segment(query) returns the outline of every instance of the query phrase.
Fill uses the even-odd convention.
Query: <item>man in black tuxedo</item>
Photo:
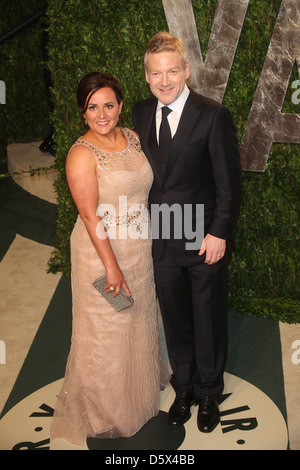
[[[154,36],[148,44],[145,56],[145,75],[154,96],[135,105],[133,111],[134,124],[141,140],[142,147],[153,169],[154,179],[149,198],[152,221],[155,225],[153,237],[153,254],[155,278],[164,325],[169,358],[173,373],[171,382],[177,396],[169,411],[168,420],[171,425],[184,424],[191,416],[190,405],[199,404],[197,419],[198,427],[202,432],[211,432],[220,421],[218,403],[223,390],[223,377],[227,353],[227,262],[239,197],[241,180],[240,161],[235,129],[228,109],[214,101],[194,93],[185,85],[189,75],[189,65],[182,42],[170,33],[161,32]],[[166,223],[166,214],[171,225],[170,233],[161,226]],[[165,203],[170,210],[168,214],[156,210],[166,208]],[[156,214],[163,214],[158,228]],[[198,239],[202,228],[204,237]],[[188,207],[190,216],[185,216]],[[204,214],[200,217],[203,206]]]

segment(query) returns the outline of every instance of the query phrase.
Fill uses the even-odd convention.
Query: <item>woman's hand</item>
[[[131,293],[128,287],[122,272],[119,267],[120,266],[116,266],[112,268],[106,268],[107,283],[105,287],[105,292],[109,292],[112,291],[112,296],[116,296],[120,291],[122,287],[128,295],[131,296]]]

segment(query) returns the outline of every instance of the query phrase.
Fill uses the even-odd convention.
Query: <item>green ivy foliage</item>
[[[15,36],[8,39],[0,45],[0,80],[4,81],[6,86],[6,104],[0,104],[0,163],[4,165],[7,159],[6,148],[9,143],[30,142],[43,139],[45,125],[49,112],[45,90],[44,71],[41,36],[45,23],[45,18],[41,18],[19,32]],[[45,3],[43,0],[22,1],[10,0],[9,3],[1,0],[0,7],[0,37],[43,8]]]
[[[89,0],[83,3],[77,0],[67,0],[63,2],[51,0],[48,9],[50,42],[49,47],[50,60],[49,65],[54,83],[53,92],[55,107],[53,118],[57,151],[56,162],[59,174],[56,184],[58,199],[57,246],[50,262],[50,271],[60,271],[65,275],[70,276],[70,256],[69,239],[77,214],[66,183],[65,174],[65,159],[71,145],[86,130],[78,124],[80,118],[76,102],[76,91],[79,80],[87,73],[93,71],[100,71],[112,73],[117,77],[122,85],[124,98],[123,119],[125,126],[132,127],[131,108],[136,101],[150,94],[144,78],[143,54],[145,45],[155,32],[167,28],[161,0],[146,1],[136,0],[132,1],[120,0]]]
[[[168,30],[161,0],[88,0],[84,2],[77,0],[49,0],[48,5],[49,31],[49,67],[52,73],[55,108],[53,119],[57,152],[56,163],[59,172],[56,187],[58,200],[57,245],[49,264],[51,272],[59,271],[68,276],[70,272],[69,239],[77,214],[66,183],[65,172],[65,159],[70,146],[86,130],[78,125],[79,117],[75,95],[78,82],[85,73],[96,70],[113,73],[122,83],[124,94],[124,125],[132,127],[131,112],[133,103],[150,95],[144,76],[143,56],[146,45],[151,36],[160,30]],[[236,227],[235,246],[230,264],[229,295],[230,307],[237,310],[287,322],[299,322],[299,282],[297,269],[299,248],[298,221],[299,179],[299,145],[274,144],[265,173],[243,172],[243,183],[240,209]],[[281,0],[267,2],[260,0],[250,0],[249,5],[223,103],[231,109],[236,126],[239,142],[243,134],[280,6]],[[202,51],[204,58],[218,0],[192,0]],[[288,92],[283,112],[300,112],[292,103]],[[296,68],[290,80],[297,79],[298,73]]]
[[[259,314],[271,319],[289,322],[299,322],[299,277],[298,270],[299,248],[298,215],[299,191],[299,173],[300,151],[299,145],[275,143],[272,147],[265,173],[243,172],[242,194],[239,217],[237,221],[235,254],[230,266],[230,297],[232,305],[240,311],[246,311]],[[247,13],[226,95],[225,102],[232,103],[232,109],[238,128],[239,139],[241,139],[246,125],[247,119],[262,69],[281,1],[262,2],[261,0],[252,0]],[[291,113],[299,113],[299,107],[291,102],[291,83],[299,77],[298,70],[294,67],[282,112]],[[236,92],[236,100],[232,91]]]
[[[275,320],[290,322],[299,322],[299,278],[298,269],[299,251],[298,214],[299,192],[299,172],[300,152],[299,145],[287,144],[273,144],[265,173],[242,172],[242,188],[240,208],[235,231],[235,246],[229,269],[229,295],[230,307],[240,311],[257,314]],[[260,0],[250,0],[223,102],[231,111],[236,125],[239,142],[242,138],[265,59],[281,3],[281,0],[267,2]],[[204,59],[208,43],[214,15],[218,0],[205,1],[195,0],[193,4],[202,52]],[[299,114],[300,106],[294,105],[291,100],[292,90],[291,85],[287,92],[282,112]],[[291,76],[290,83],[299,78],[298,71],[295,65]]]

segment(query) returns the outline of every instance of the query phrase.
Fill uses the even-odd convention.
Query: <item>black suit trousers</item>
[[[211,395],[217,398],[221,396],[224,384],[223,377],[227,355],[227,280],[228,264],[226,256],[213,266],[200,262],[191,266],[181,266],[177,264],[172,255],[165,246],[163,257],[159,260],[154,260],[154,270],[158,296],[160,304],[172,374],[171,383],[175,391],[192,391],[196,396]]]

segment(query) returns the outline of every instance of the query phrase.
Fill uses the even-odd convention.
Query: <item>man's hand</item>
[[[213,264],[217,262],[224,256],[226,248],[226,240],[207,234],[203,241],[201,248],[199,252],[199,256],[206,252],[205,263],[209,264],[209,265]]]

